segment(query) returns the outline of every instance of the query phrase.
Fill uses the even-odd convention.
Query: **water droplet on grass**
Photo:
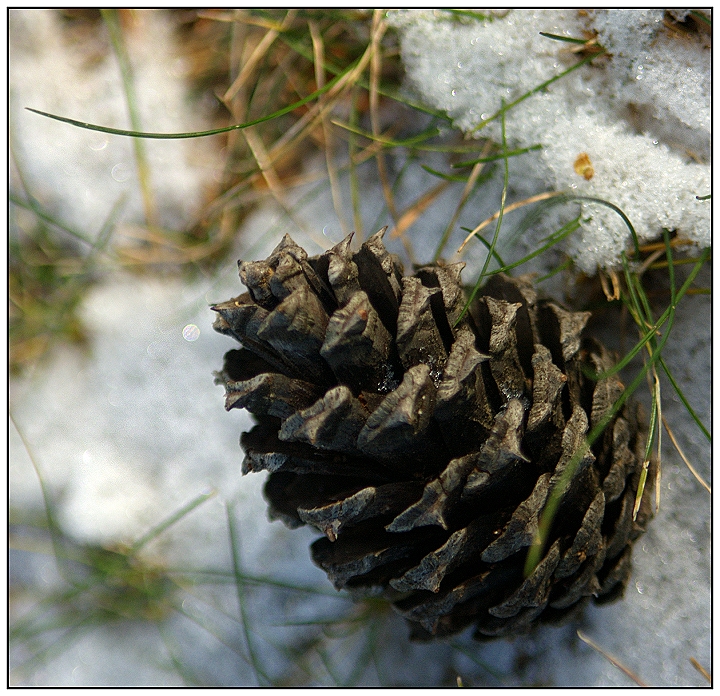
[[[200,334],[200,329],[196,325],[192,324],[187,324],[184,328],[182,333],[183,337],[186,341],[192,342],[198,339]]]
[[[120,183],[127,181],[130,177],[131,171],[129,167],[123,163],[121,163],[114,166],[111,171],[111,175],[113,179]]]

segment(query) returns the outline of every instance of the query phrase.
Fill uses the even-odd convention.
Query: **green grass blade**
[[[557,274],[572,267],[573,263],[572,259],[568,258],[564,262],[548,273],[540,277],[535,280],[535,284],[537,284],[547,280]]]
[[[337,672],[328,653],[327,649],[320,645],[315,647],[315,652],[318,656],[322,665],[330,678],[334,687],[341,687],[343,684],[343,679]]]
[[[448,222],[441,236],[433,256],[433,262],[437,263],[441,256],[445,247],[460,216],[470,200],[473,193],[481,184],[490,179],[493,175],[493,165],[483,174],[484,164],[476,164],[472,168],[459,199],[458,203],[452,216]],[[483,149],[483,152],[488,152],[490,145],[489,140]]]
[[[499,254],[486,239],[479,234],[475,234],[476,238],[487,248],[489,252],[498,263],[500,267],[505,267],[506,265]],[[471,232],[470,228],[461,227],[462,231]]]
[[[233,571],[236,579],[236,586],[240,615],[240,621],[253,672],[259,686],[272,685],[272,681],[264,671],[258,657],[249,626],[249,622],[247,614],[246,597],[243,586],[239,542],[240,538],[238,524],[234,516],[232,506],[227,505],[226,509],[233,567]]]
[[[475,649],[471,650],[466,647],[457,641],[449,641],[451,648],[463,654],[475,664],[482,668],[489,674],[500,682],[504,680],[505,675],[492,666],[487,662],[479,658]]]
[[[636,276],[631,272],[627,258],[624,252],[621,255],[621,260],[625,277],[627,289],[627,293],[623,293],[623,297],[625,304],[641,331],[646,330],[648,325],[652,325],[653,321],[651,316],[645,316],[638,295],[638,290],[636,282]],[[653,336],[648,340],[653,341]]]
[[[591,54],[569,68],[538,85],[508,104],[503,103],[502,107],[498,111],[488,118],[481,121],[471,132],[477,132],[491,122],[518,104],[535,94],[543,90],[553,83],[570,73],[591,62],[596,58],[606,53],[606,49],[602,49],[597,53]]]
[[[701,12],[695,10],[691,10],[690,13],[695,19],[704,23],[708,25],[708,26],[712,26],[712,20]]]
[[[512,157],[543,149],[543,144],[536,144],[531,146],[509,150],[505,153],[501,153],[477,159],[450,164],[452,168],[460,168],[472,166],[479,163],[484,163],[496,161],[508,157]]]
[[[662,357],[660,357],[658,361],[660,365],[682,403],[698,427],[709,442],[713,440],[708,430],[701,421],[688,401],[674,378]]]
[[[440,131],[434,126],[403,140],[398,140],[373,134],[354,125],[336,120],[331,120],[332,124],[346,131],[363,137],[370,141],[379,143],[388,148],[403,147],[424,152],[470,153],[478,151],[479,147],[471,145],[420,145],[424,142],[440,135]],[[502,155],[498,155],[495,159],[502,159]]]
[[[117,10],[104,9],[100,11],[109,33],[112,45],[120,67],[121,76],[131,127],[135,131],[141,131],[141,121],[132,66],[125,43]],[[146,224],[156,226],[155,204],[152,192],[150,169],[144,142],[140,139],[133,139],[133,145],[138,175],[138,182],[142,196]]]
[[[359,64],[361,59],[357,59],[345,70],[327,83],[321,88],[313,92],[304,98],[270,114],[251,121],[221,128],[204,131],[177,133],[163,133],[143,132],[105,127],[45,112],[34,108],[26,107],[27,110],[52,119],[89,130],[115,135],[130,137],[153,139],[182,139],[204,137],[243,129],[278,118],[314,100],[334,87],[342,78]]]
[[[305,593],[334,598],[345,601],[351,601],[348,595],[323,586],[310,586],[287,582],[266,576],[261,576],[245,573],[238,574],[220,570],[184,568],[166,568],[166,573],[175,575],[192,577],[197,576],[210,576],[216,584],[240,581],[247,585],[262,586],[271,586],[300,593]],[[209,579],[202,582],[210,582]]]
[[[472,10],[466,10],[444,8],[440,11],[451,15],[452,18],[466,18],[482,22],[491,22],[497,18],[491,14],[488,14]]]
[[[94,620],[88,617],[83,617],[72,625],[60,636],[53,637],[54,639],[23,662],[14,667],[10,668],[10,672],[31,674],[32,670],[42,663],[48,663],[50,660],[66,651],[72,644],[81,638],[90,630],[95,626]]]
[[[67,625],[65,617],[57,615],[57,608],[63,606],[71,606],[72,601],[85,591],[87,587],[76,586],[60,592],[54,592],[47,596],[42,598],[20,618],[12,623],[9,627],[8,636],[11,641],[16,644],[22,644],[37,638],[45,632],[61,628]]]
[[[622,209],[610,202],[600,198],[565,192],[542,201],[538,203],[530,214],[526,216],[516,229],[514,229],[511,235],[511,239],[517,238],[533,227],[544,214],[546,210],[555,206],[564,204],[575,201],[581,201],[589,203],[596,203],[609,208],[618,214],[628,228],[631,235],[634,250],[637,256],[639,256],[639,244],[637,235],[632,223]]]
[[[75,239],[89,246],[94,246],[96,242],[82,233],[75,230],[53,216],[45,212],[37,201],[30,197],[26,201],[14,194],[10,194],[8,199],[11,204],[16,205],[35,214],[39,219],[46,223],[71,236]]]
[[[114,204],[102,225],[90,250],[83,263],[83,270],[88,271],[97,257],[105,251],[116,228],[116,225],[122,211],[128,199],[128,195],[124,192]]]
[[[379,620],[372,620],[369,627],[367,628],[363,647],[355,661],[355,667],[349,675],[344,686],[353,687],[358,686],[358,682],[369,665],[372,658],[375,652],[380,631]]]
[[[546,243],[534,251],[517,261],[506,265],[504,264],[499,268],[486,274],[491,275],[503,272],[506,272],[522,265],[543,253],[570,235],[580,227],[580,219],[579,217],[567,223],[561,228],[549,236]]]
[[[671,243],[670,242],[669,231],[665,228],[662,229],[663,237],[666,250],[666,257],[668,265],[668,274],[670,286],[671,298],[671,303],[675,305],[676,299],[676,286],[674,268],[674,262]]]
[[[171,664],[173,668],[182,680],[185,686],[199,687],[204,685],[200,679],[180,657],[180,647],[176,639],[166,628],[161,622],[157,622],[156,625],[160,636]]]
[[[648,361],[620,396],[613,406],[588,434],[585,445],[581,446],[568,463],[562,476],[550,494],[540,519],[538,537],[529,549],[525,566],[525,576],[529,575],[541,560],[542,555],[554,516],[561,501],[562,493],[565,486],[571,479],[585,452],[596,440],[602,433],[610,421],[645,378],[648,372],[659,359],[663,347],[669,338],[677,305],[673,304],[666,310],[667,328],[658,343],[652,359]],[[692,281],[704,264],[710,250],[706,249],[701,256],[689,277],[677,294],[677,302],[681,299]],[[614,374],[613,370],[603,374]]]
[[[24,448],[27,453],[39,482],[41,490],[45,512],[56,564],[60,575],[64,577],[61,560],[65,556],[64,547],[64,536],[57,519],[55,512],[55,504],[49,489],[44,478],[29,442],[15,420],[11,410],[8,415],[11,422],[21,440]]]
[[[323,617],[315,619],[297,620],[284,621],[272,625],[280,627],[297,626],[325,626],[346,625],[354,623],[361,624],[368,618],[363,614],[357,614],[353,616],[345,616],[341,615],[330,617]]]
[[[432,168],[424,164],[420,164],[421,168],[430,174],[446,181],[461,183],[466,183],[469,179],[469,175],[451,175],[444,173]]]
[[[608,207],[617,213],[622,219],[630,231],[633,242],[634,250],[638,258],[640,254],[638,237],[633,225],[628,217],[621,208],[610,202],[596,197],[573,194],[567,194],[567,200],[578,200],[588,202],[593,202]]]
[[[650,461],[654,441],[660,426],[660,403],[659,394],[657,389],[653,389],[653,396],[651,406],[651,411],[648,426],[648,432],[644,456],[644,461]]]
[[[197,507],[212,497],[216,494],[215,489],[207,492],[202,493],[150,530],[139,539],[134,542],[130,549],[130,554],[136,553],[145,545],[165,531],[188,514]]]
[[[581,39],[568,37],[545,32],[539,32],[540,35],[546,38],[563,42],[567,42],[582,45],[589,43],[587,39]]]
[[[446,113],[411,99],[399,89],[392,88],[388,89],[380,85],[377,90],[378,94],[403,104],[415,110],[437,118],[447,123],[453,121]],[[295,52],[312,63],[314,58],[311,48],[294,39],[287,33],[282,33],[277,37]],[[327,58],[323,66],[325,70],[336,76],[345,71]],[[370,87],[368,79],[361,75],[355,82],[356,86],[368,91]]]
[[[481,271],[468,300],[458,318],[456,324],[461,321],[478,293],[497,244],[502,223],[509,182],[509,160],[506,154],[504,158],[504,180],[501,198],[501,203],[495,230],[488,254],[487,255]],[[502,152],[507,154],[507,144],[505,124],[505,111],[501,115]]]
[[[356,155],[359,149],[356,134],[351,133],[348,142],[349,182],[353,220],[353,227],[358,240],[363,240],[364,236],[361,211],[361,205],[360,184],[356,159]],[[356,129],[361,117],[359,112],[358,101],[360,94],[359,89],[355,86],[352,91],[352,95],[350,117],[350,125]]]
[[[20,183],[20,187],[26,195],[26,199],[22,199],[18,195],[11,192],[9,195],[9,201],[14,204],[26,210],[33,212],[38,219],[66,233],[85,244],[92,246],[94,244],[93,240],[46,212],[39,200],[34,196],[22,163],[18,159],[15,153],[19,148],[15,141],[12,132],[10,136],[12,150],[10,154],[14,168]]]
[[[216,639],[216,640],[235,654],[247,664],[252,667],[251,661],[248,657],[238,645],[233,645],[228,639],[223,636],[223,630],[217,625],[213,623],[206,613],[202,617],[196,616],[187,611],[182,603],[176,603],[172,606],[176,612],[190,621],[205,631]],[[234,617],[229,617],[235,622],[238,620]],[[223,616],[227,616],[223,611]]]
[[[660,422],[661,410],[659,383],[656,372],[653,365],[654,386],[652,390],[652,402],[644,455],[640,477],[633,505],[633,521],[635,521],[641,504],[645,488],[649,467],[652,457],[652,448],[657,439],[659,453],[661,444],[660,440],[661,428]],[[659,501],[656,507],[659,507]]]
[[[645,321],[649,324],[653,322],[652,310],[647,295],[643,290],[641,280],[637,275],[633,274],[633,280],[635,287],[635,293],[639,299],[642,312],[642,314],[645,318]]]
[[[540,518],[537,538],[530,547],[527,556],[524,571],[526,577],[530,575],[540,561],[543,553],[551,526],[563,495],[563,490],[570,481],[585,453],[599,437],[615,415],[643,381],[652,363],[648,362],[642,370],[624,391],[613,406],[588,434],[583,445],[576,452],[568,463],[561,477],[551,492],[546,503]],[[670,332],[665,332],[658,348],[662,348]]]
[[[594,376],[595,379],[603,379],[617,373],[627,365],[639,352],[647,343],[655,338],[656,334],[674,312],[677,304],[682,297],[687,291],[702,267],[710,256],[711,248],[706,248],[702,253],[688,277],[683,285],[676,294],[675,302],[670,305],[661,315],[657,321],[651,326],[640,340],[629,352],[626,356],[613,367],[600,374]]]

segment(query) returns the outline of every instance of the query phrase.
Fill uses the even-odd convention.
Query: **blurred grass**
[[[340,224],[363,239],[366,224],[360,209],[362,168],[373,167],[382,185],[385,205],[378,217],[394,220],[390,237],[400,237],[413,260],[412,227],[447,190],[457,202],[455,214],[439,237],[435,258],[442,256],[466,205],[495,172],[483,168],[503,165],[505,182],[498,213],[473,229],[469,237],[489,248],[487,261],[474,288],[479,289],[483,275],[517,270],[534,257],[549,252],[578,228],[582,220],[574,211],[526,257],[505,264],[495,249],[505,213],[527,205],[536,212],[504,234],[519,236],[552,205],[573,203],[564,192],[547,192],[548,200],[506,201],[508,172],[515,159],[542,145],[535,143],[509,150],[504,127],[505,114],[517,104],[603,54],[594,39],[575,39],[583,58],[492,115],[503,120],[503,143],[462,139],[445,115],[416,103],[401,88],[403,73],[396,34],[385,25],[382,11],[328,10],[178,10],[165,13],[189,63],[187,76],[193,98],[215,129],[257,121],[254,125],[213,136],[224,157],[221,176],[209,187],[204,208],[172,230],[161,229],[154,216],[157,205],[140,138],[137,142],[137,178],[142,184],[146,220],[133,244],[112,239],[123,204],[120,200],[100,232],[73,229],[44,207],[31,182],[22,176],[23,162],[14,162],[20,185],[11,192],[9,259],[10,365],[14,373],[31,369],[63,342],[86,346],[92,342],[79,317],[82,300],[99,278],[125,267],[142,274],[163,267],[178,275],[211,274],[225,259],[249,213],[270,195],[292,219],[301,203],[291,203],[288,192],[314,179],[316,190],[330,190]],[[250,666],[259,685],[295,685],[319,682],[340,686],[358,685],[372,671],[379,683],[392,683],[392,665],[383,665],[380,647],[388,629],[387,605],[374,601],[352,606],[343,595],[344,612],[307,622],[317,629],[275,649],[285,656],[286,674],[271,676],[262,656],[269,640],[248,624],[249,606],[260,589],[302,593],[319,591],[248,574],[241,565],[238,531],[232,509],[228,508],[228,535],[233,561],[233,570],[173,568],[140,557],[140,547],[166,530],[162,524],[129,547],[105,548],[74,542],[52,520],[50,501],[46,499],[49,524],[33,521],[10,536],[16,550],[27,546],[28,530],[51,535],[40,552],[54,554],[61,566],[70,558],[83,569],[82,581],[65,578],[63,588],[41,598],[30,613],[12,621],[11,642],[31,647],[31,657],[15,669],[27,678],[36,666],[99,623],[117,620],[143,621],[156,625],[178,677],[189,686],[209,683],[209,675],[194,667],[173,635],[171,616],[182,615],[224,644]],[[627,252],[623,272],[605,276],[604,285],[618,291],[586,293],[600,314],[622,310],[631,316],[640,338],[621,364],[645,352],[644,362],[629,388],[636,389],[647,374],[653,375],[650,392],[655,424],[647,447],[659,446],[661,399],[657,372],[662,371],[706,439],[710,435],[661,355],[682,294],[708,291],[692,285],[692,280],[710,259],[709,251],[698,254],[669,232],[658,230],[659,246],[634,244]],[[133,129],[141,130],[134,92],[132,56],[128,54],[122,36],[133,27],[134,11],[59,10],[69,36],[81,30],[94,51],[116,52]],[[385,157],[403,152],[407,167],[419,166],[438,179],[403,208],[394,198],[405,169],[390,170]],[[208,599],[210,610],[202,619],[184,610],[183,592],[202,602],[204,587],[225,586],[236,593],[239,613],[229,617]],[[565,273],[577,287],[590,286],[561,252],[553,273]],[[472,23],[486,16],[457,10],[447,20]],[[505,683],[506,676],[475,658],[493,683]],[[445,158],[441,170],[422,160],[430,152]],[[480,237],[481,228],[496,221],[492,242]],[[306,163],[324,161],[325,173],[309,172]],[[238,634],[229,636],[220,621],[229,618]],[[170,524],[192,511],[190,506],[170,517]],[[343,210],[343,195],[349,195],[351,211]],[[341,191],[341,175],[348,176],[347,191]],[[10,600],[29,589],[15,587]],[[39,552],[34,541],[26,551]]]

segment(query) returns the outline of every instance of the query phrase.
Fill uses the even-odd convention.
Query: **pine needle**
[[[235,97],[240,89],[245,83],[252,72],[267,52],[280,33],[288,27],[297,13],[297,10],[292,10],[287,13],[280,27],[269,29],[268,31],[253,51],[249,58],[245,61],[241,70],[237,77],[222,97],[222,102],[229,103]]]
[[[439,259],[457,221],[470,195],[474,189],[478,179],[486,163],[481,161],[474,164],[472,170],[455,211],[442,236],[439,243],[434,256],[434,262]],[[491,140],[487,140],[481,153],[482,157],[487,156],[494,145]]]
[[[385,31],[386,25],[382,20],[380,10],[375,10],[373,16],[373,26],[371,43],[370,74],[369,105],[372,134],[375,139],[379,138],[381,130],[379,116],[379,84],[382,62],[381,64],[380,42]],[[387,207],[397,227],[399,218],[388,176],[382,149],[376,153],[376,160],[378,173]]]
[[[694,657],[690,657],[689,660],[691,663],[703,676],[711,685],[712,679],[709,673]]]
[[[711,494],[711,487],[700,475],[687,458],[681,448],[664,416],[662,418],[663,424],[672,442],[678,453],[690,471],[702,486]]]
[[[344,238],[350,233],[343,212],[343,204],[335,162],[333,141],[334,141],[332,128],[329,122],[327,113],[324,112],[321,119],[324,143],[324,151],[332,199],[335,212],[342,229]],[[319,89],[325,82],[325,52],[322,37],[316,22],[309,21],[308,26],[313,46],[316,85]]]
[[[648,687],[649,685],[645,683],[636,675],[616,658],[606,651],[581,631],[577,629],[577,634],[580,639],[608,660],[612,664],[620,670],[640,687]]]
[[[422,213],[429,208],[446,189],[450,186],[451,182],[446,181],[442,181],[427,192],[405,210],[399,217],[391,233],[391,238],[402,237],[407,231],[417,220]]]
[[[462,253],[465,247],[474,236],[483,229],[499,218],[502,212],[507,213],[530,204],[549,199],[557,196],[564,195],[563,192],[548,192],[536,195],[510,205],[504,207],[504,211],[498,211],[482,222],[468,234],[466,238],[457,250],[458,254]]]

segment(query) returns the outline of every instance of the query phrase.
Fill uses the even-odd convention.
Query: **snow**
[[[516,166],[528,189],[535,186],[534,194],[547,190],[566,190],[608,201],[621,208],[631,220],[641,242],[657,239],[664,226],[702,247],[711,245],[710,204],[696,199],[710,192],[710,50],[700,42],[663,32],[662,10],[598,10],[588,14],[575,10],[510,10],[485,21],[452,22],[446,12],[406,11],[389,14],[388,21],[400,29],[403,60],[411,83],[424,102],[448,113],[458,128],[472,134],[500,139],[499,118],[477,131],[480,122],[531,90],[580,60],[568,51],[569,44],[545,38],[540,32],[577,38],[591,31],[613,56],[597,58],[589,69],[574,71],[506,112],[506,131],[509,148],[542,144],[542,151],[525,154]],[[583,204],[583,214],[592,218],[583,224],[582,234],[573,236],[568,250],[581,270],[593,274],[598,267],[617,266],[620,252],[629,245],[629,231],[617,214],[599,206]],[[588,153],[596,174],[588,181],[575,172],[572,165],[581,153]],[[426,50],[430,45],[441,46],[442,50]]]
[[[90,357],[62,347],[32,373],[11,381],[10,408],[19,432],[10,424],[10,508],[17,515],[43,511],[43,497],[31,456],[54,500],[63,533],[78,544],[129,544],[198,496],[214,494],[144,548],[141,556],[150,563],[180,570],[176,603],[163,623],[140,620],[98,623],[72,639],[57,633],[57,646],[31,669],[12,673],[15,685],[117,686],[252,685],[265,682],[252,665],[242,626],[237,588],[232,579],[231,520],[237,525],[242,571],[315,589],[315,594],[265,584],[245,586],[244,608],[252,641],[269,676],[289,683],[334,684],[326,664],[347,675],[358,664],[370,630],[378,630],[377,664],[359,674],[360,685],[432,686],[453,684],[459,675],[465,685],[629,686],[629,678],[575,636],[577,626],[545,627],[525,638],[477,645],[464,634],[451,644],[412,645],[400,618],[378,613],[365,630],[353,634],[350,624],[321,633],[317,628],[289,623],[354,614],[308,557],[313,533],[267,520],[262,475],[240,476],[239,433],[251,423],[246,412],[224,412],[222,390],[212,379],[232,341],[212,331],[210,305],[242,291],[233,257],[213,277],[189,281],[134,276],[115,270],[84,299],[83,316],[93,336]],[[583,20],[574,12],[512,12],[486,25],[451,25],[430,14],[397,15],[408,74],[433,105],[449,110],[459,128],[470,129],[479,118],[564,66],[556,44],[538,36],[538,30],[575,35],[594,21],[603,44],[628,48],[608,69],[572,74],[508,114],[507,131],[520,144],[544,143],[541,155],[526,155],[516,190],[566,187],[611,200],[625,209],[644,238],[656,237],[659,225],[674,225],[701,245],[709,244],[709,212],[693,196],[709,189],[709,165],[689,162],[679,151],[689,146],[703,158],[710,126],[702,52],[688,47],[682,58],[694,72],[671,70],[672,43],[657,32],[657,13],[638,13],[636,31],[622,34],[627,21],[602,10]],[[130,194],[123,221],[137,221],[143,208],[132,178],[117,183],[112,169],[132,156],[127,140],[111,137],[94,149],[98,136],[21,111],[25,105],[116,125],[124,112],[116,69],[103,64],[92,70],[74,65],[73,52],[59,42],[50,12],[12,11],[11,16],[11,115],[18,157],[47,200],[82,229],[97,231],[121,192]],[[690,658],[710,667],[710,500],[665,439],[661,510],[635,548],[633,577],[623,602],[588,609],[579,628],[648,683],[659,686],[704,685]],[[238,243],[237,258],[264,258],[286,231],[314,254],[342,237],[329,190],[310,196],[305,190],[291,193],[293,220],[269,201],[248,217]],[[664,356],[685,394],[707,426],[710,412],[710,297],[685,297]],[[195,129],[200,124],[183,100],[182,81],[166,77],[177,58],[163,23],[149,12],[144,20],[159,39],[151,47],[156,77],[146,82],[138,69],[144,124],[151,130]],[[204,179],[213,175],[211,151],[195,161],[181,143],[156,143],[150,164],[170,227],[193,216]],[[613,261],[628,236],[612,217],[593,207],[592,220],[570,249],[582,269]],[[684,451],[705,479],[710,475],[709,447],[665,381],[663,410]],[[24,587],[56,589],[64,586],[50,555],[12,551],[11,580]],[[413,242],[425,254],[457,204],[448,196],[416,225]],[[386,224],[378,178],[369,169],[363,182],[365,225]],[[424,172],[410,171],[397,192],[399,202],[410,202],[432,182]],[[622,112],[633,99],[638,103],[650,135],[634,133]],[[588,182],[574,174],[571,164],[581,151],[588,151],[597,174]],[[632,45],[647,47],[641,88],[627,79],[639,73]],[[310,677],[302,672],[303,660],[288,650],[311,646],[314,639],[328,653],[305,652]],[[14,645],[9,656],[13,668],[33,655],[27,645]],[[190,583],[186,574],[196,568],[226,581]],[[17,612],[30,610],[35,595],[16,591]],[[130,51],[140,62],[149,60],[140,35]],[[497,209],[498,184],[488,189],[487,215]],[[709,273],[703,270],[697,284],[710,285]],[[400,154],[390,164],[398,170],[405,164]],[[403,252],[397,240],[387,239],[393,251]],[[673,72],[672,89],[660,88]]]

